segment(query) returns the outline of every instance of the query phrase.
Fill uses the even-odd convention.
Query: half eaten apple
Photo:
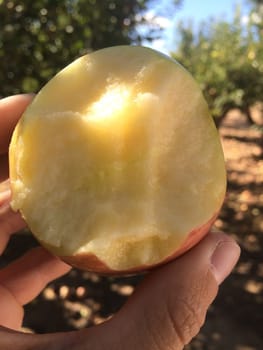
[[[226,178],[224,159],[219,137],[199,87],[188,72],[172,59],[149,48],[130,46],[117,46],[100,50],[79,58],[56,75],[38,94],[23,115],[14,132],[10,148],[10,174],[12,193],[12,206],[14,210],[19,210],[39,242],[54,254],[75,267],[107,274],[133,273],[151,268],[179,256],[198,242],[208,231],[218,214],[225,196]]]

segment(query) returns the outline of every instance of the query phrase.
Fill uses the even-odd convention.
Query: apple
[[[200,241],[210,228],[219,212],[225,196],[226,186],[225,162],[218,133],[199,87],[190,74],[179,64],[171,58],[149,48],[132,46],[117,46],[100,50],[79,58],[60,72],[43,87],[26,110],[15,129],[10,146],[10,174],[12,194],[12,208],[21,213],[33,233],[40,243],[54,254],[75,267],[105,274],[127,274],[149,269],[169,261],[182,254]]]

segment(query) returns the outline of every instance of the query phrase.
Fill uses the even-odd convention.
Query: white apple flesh
[[[190,74],[172,59],[148,48],[129,46],[118,46],[97,51],[79,58],[59,73],[43,87],[23,115],[14,132],[10,148],[10,174],[12,193],[12,206],[14,210],[19,210],[40,243],[67,262],[79,268],[109,274],[129,273],[149,269],[179,256],[196,244],[209,230],[219,212],[224,199],[226,187],[226,175],[223,153],[218,134],[199,87]]]

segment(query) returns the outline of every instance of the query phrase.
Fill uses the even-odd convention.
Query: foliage
[[[260,31],[261,20],[256,23],[253,22],[253,10],[246,25],[242,20],[241,11],[237,8],[233,22],[229,23],[223,20],[211,19],[199,25],[198,32],[194,32],[192,25],[180,23],[179,28],[179,33],[180,43],[178,49],[172,56],[178,60],[191,72],[200,84],[212,112],[215,117],[222,116],[228,108],[236,106],[245,110],[257,100],[262,100],[263,94],[263,43]]]
[[[5,96],[16,93],[36,91],[59,70],[69,63],[78,56],[92,50],[104,47],[123,44],[138,43],[143,39],[136,30],[138,23],[147,25],[144,14],[151,1],[147,0],[68,0],[64,1],[52,0],[5,0],[0,0],[0,57],[1,63],[0,80],[1,84],[0,95]],[[160,32],[160,28],[156,27],[147,32],[148,39]],[[176,4],[181,1],[175,1]]]

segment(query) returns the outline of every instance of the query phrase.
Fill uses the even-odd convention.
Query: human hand
[[[207,310],[217,293],[218,287],[231,271],[238,259],[240,250],[236,243],[229,237],[222,233],[209,233],[199,244],[186,254],[172,262],[155,270],[149,274],[124,306],[113,318],[98,326],[73,332],[40,335],[24,334],[10,329],[19,330],[23,317],[23,306],[37,296],[48,282],[60,276],[69,271],[70,267],[51,255],[42,248],[36,248],[28,252],[21,258],[0,271],[0,338],[0,349],[26,350],[31,349],[61,349],[82,350],[91,348],[95,350],[108,348],[114,350],[132,350],[137,348],[141,350],[178,350],[183,348],[199,331],[204,321]],[[19,118],[32,98],[28,95],[19,95],[0,100],[0,250],[3,252],[11,234],[26,225],[18,213],[12,212],[9,205],[11,195],[8,183],[8,162],[7,151],[12,132]]]

